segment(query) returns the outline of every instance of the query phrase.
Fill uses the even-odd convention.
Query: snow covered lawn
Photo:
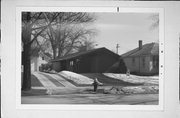
[[[74,73],[75,72],[66,71],[62,71],[57,74],[59,74],[72,81],[78,84],[83,85],[81,84],[85,85],[89,85],[93,83],[93,79],[87,77],[80,74]]]
[[[134,75],[126,76],[126,74],[122,74],[108,73],[103,73],[104,75],[115,79],[121,80],[132,83],[137,83],[152,84],[157,84],[158,86],[159,80],[159,76],[140,76]]]
[[[109,94],[124,94],[122,95],[127,94],[155,94],[159,93],[159,87],[157,86],[132,86],[122,87],[114,86],[116,87],[109,88],[104,90],[104,93]]]

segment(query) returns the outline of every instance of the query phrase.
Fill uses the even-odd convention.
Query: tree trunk
[[[23,48],[24,50],[22,57],[23,59],[23,81],[22,90],[30,90],[31,88],[31,63],[30,54],[30,50],[31,46],[28,44],[26,44],[26,46],[25,44]]]
[[[26,21],[27,19],[27,24],[23,32],[21,33],[23,33],[22,37],[22,41],[24,41],[23,44],[23,52],[22,56],[23,64],[23,81],[22,90],[30,90],[31,88],[31,61],[30,57],[31,57],[30,53],[31,49],[31,42],[30,44],[31,38],[31,28],[30,21],[31,17],[30,14],[32,13],[28,12],[27,11],[26,19],[27,17]]]
[[[60,47],[58,47],[58,56],[57,56],[59,59],[62,55],[62,51]]]
[[[52,46],[53,52],[53,59],[56,59],[56,48]]]

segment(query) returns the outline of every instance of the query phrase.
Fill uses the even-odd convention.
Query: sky
[[[138,45],[138,41],[141,40],[143,41],[143,44],[154,42],[158,42],[158,28],[152,29],[151,27],[154,21],[151,19],[152,13],[96,13],[97,19],[92,26],[97,29],[98,32],[94,40],[98,46],[95,47],[97,48],[104,47],[108,48],[108,49],[116,52],[116,45],[119,44],[118,54],[120,54],[120,55],[137,47]]]

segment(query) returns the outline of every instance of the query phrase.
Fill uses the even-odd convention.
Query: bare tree
[[[22,90],[30,90],[31,88],[31,59],[30,61],[31,53],[31,45],[32,45],[34,41],[36,41],[38,36],[48,28],[46,27],[48,27],[53,24],[54,20],[56,19],[59,14],[60,13],[55,13],[51,14],[52,16],[49,23],[47,24],[45,24],[45,18],[42,13],[43,12],[38,12],[34,13],[30,12],[23,12],[22,15],[22,41],[23,51],[22,55],[23,73],[23,81]]]
[[[159,28],[159,14],[155,14],[153,15],[152,15],[149,17],[153,22],[150,28],[150,29],[154,29]]]
[[[83,39],[89,35],[91,31],[89,30],[78,28],[74,26],[83,26],[83,24],[86,24],[94,21],[95,19],[91,14],[79,12],[76,13],[72,12],[23,12],[22,15],[22,46],[23,50],[22,54],[23,76],[23,81],[22,90],[30,90],[31,88],[31,55],[33,55],[33,53],[36,53],[41,50],[48,47],[48,48],[53,50],[54,58],[59,57],[63,55],[65,55],[72,51],[77,45],[80,41],[80,39]],[[40,36],[44,38],[46,40],[44,41],[38,41],[38,40]]]
[[[38,39],[34,41],[31,45],[30,55],[32,58],[38,56],[39,54],[39,52],[45,53],[49,53],[51,56],[51,51],[50,47],[51,47],[49,42],[50,41],[41,39],[40,42]]]
[[[81,52],[94,49],[96,47],[94,46],[98,46],[97,45],[94,41],[89,39],[90,40],[84,40],[81,45],[80,47],[79,45],[78,52]]]
[[[74,12],[71,12],[65,13],[63,11],[57,19],[56,18],[57,22],[56,26],[51,27],[53,26],[48,27],[48,28],[44,34],[40,35],[44,38],[50,41],[52,47],[53,53],[53,57],[54,59],[59,57],[64,56],[78,49],[81,45],[84,40],[89,38],[95,34],[95,32],[94,30],[85,28],[87,24],[92,23],[95,19],[95,18],[94,14],[79,12],[78,13]],[[45,12],[44,14],[46,17],[46,21],[48,24],[49,20],[48,16]]]

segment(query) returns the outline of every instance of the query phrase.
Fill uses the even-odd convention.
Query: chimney
[[[142,48],[142,40],[139,40],[139,50],[143,49]]]

